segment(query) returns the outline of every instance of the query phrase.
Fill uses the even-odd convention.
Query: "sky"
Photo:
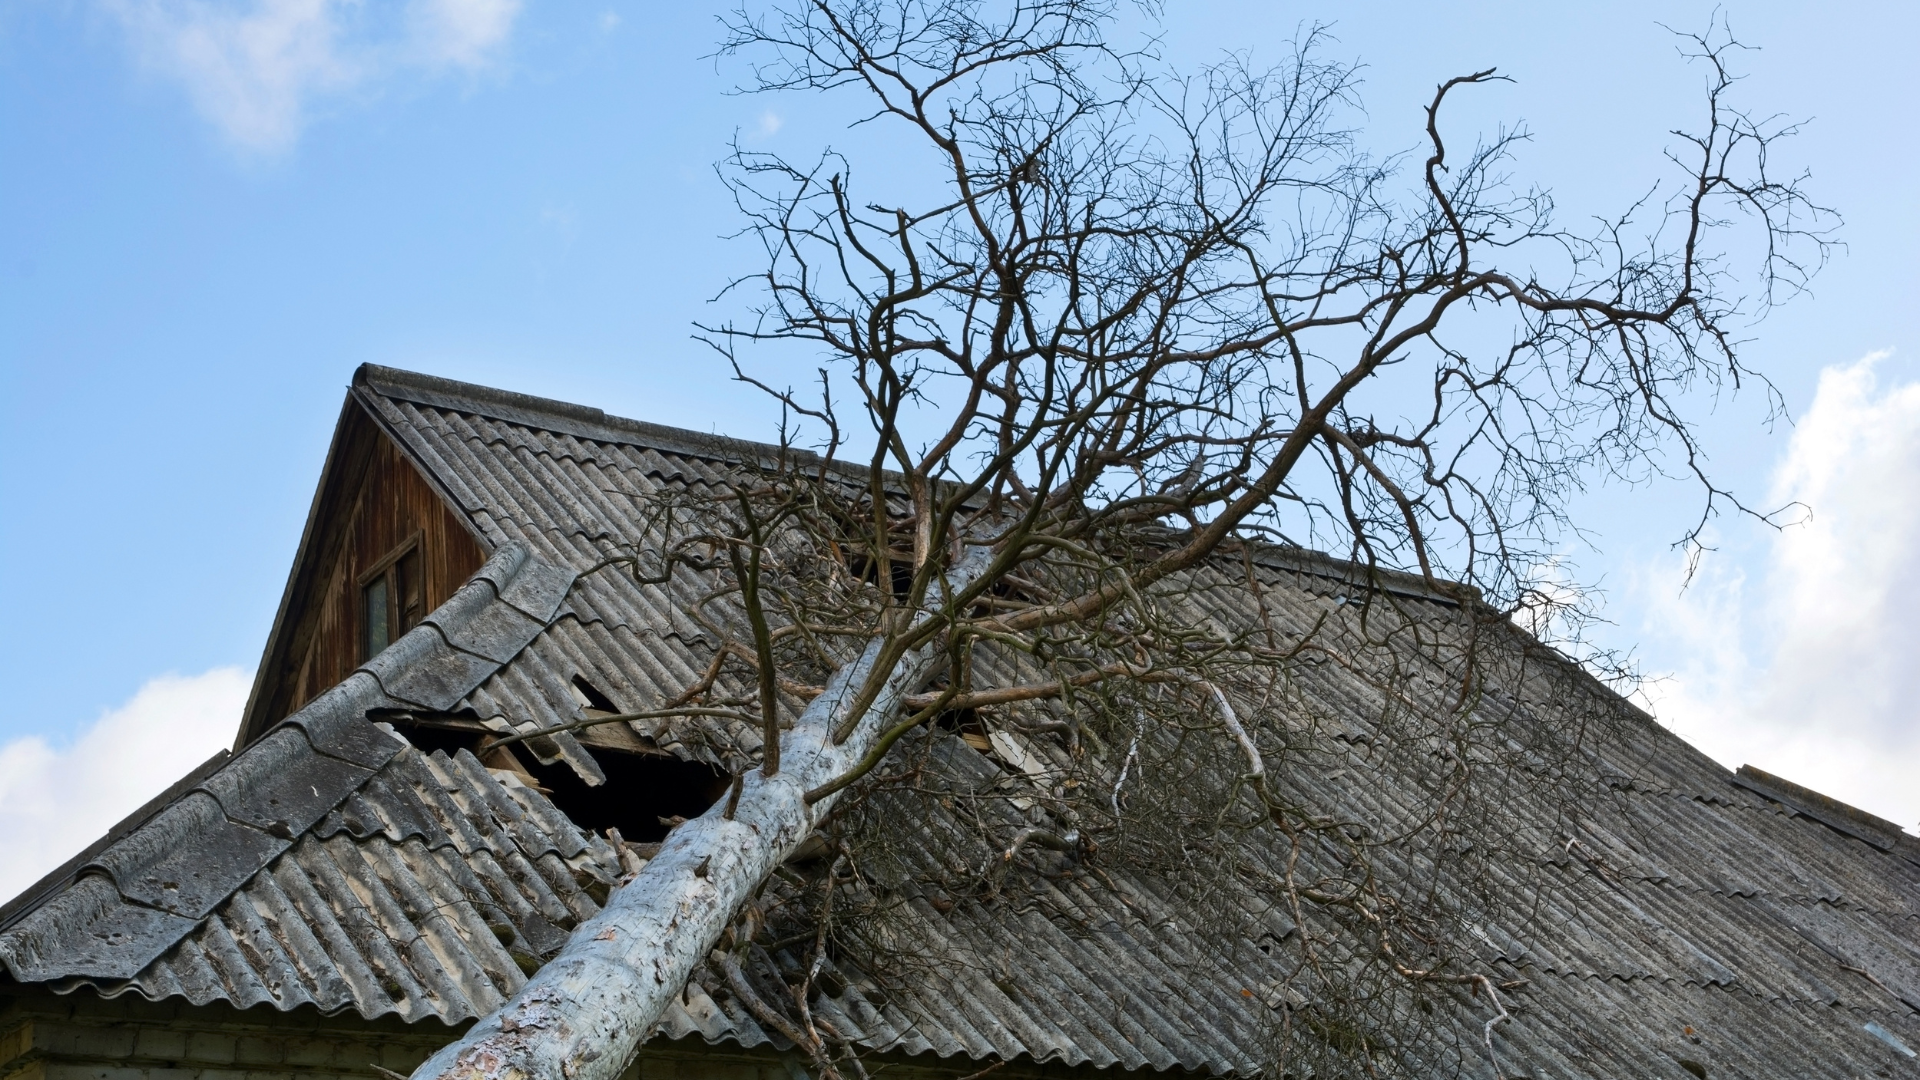
[[[730,94],[741,70],[714,58],[720,8],[695,4],[525,3],[520,0],[17,0],[0,6],[0,596],[0,893],[20,887],[230,740],[281,591],[351,370],[370,361],[584,403],[641,419],[755,437],[772,419],[690,335],[724,283],[753,266],[714,168],[730,142],[802,156],[854,138],[830,104]],[[1684,489],[1596,490],[1577,508],[1594,544],[1567,557],[1604,590],[1608,643],[1632,651],[1650,678],[1642,698],[1667,723],[1730,767],[1749,762],[1920,830],[1920,732],[1907,705],[1920,689],[1920,514],[1920,201],[1912,198],[1920,75],[1907,54],[1920,10],[1897,4],[1688,3],[1256,3],[1198,0],[1170,5],[1160,29],[1170,58],[1191,65],[1236,49],[1276,61],[1304,25],[1330,23],[1334,55],[1364,63],[1369,144],[1390,152],[1418,142],[1421,107],[1441,78],[1494,65],[1514,79],[1465,99],[1453,123],[1474,133],[1522,122],[1532,133],[1515,170],[1552,188],[1569,219],[1616,209],[1658,173],[1660,152],[1697,112],[1699,73],[1680,62],[1671,29],[1702,30],[1717,10],[1746,44],[1746,103],[1807,121],[1776,164],[1807,169],[1814,193],[1843,213],[1846,248],[1804,297],[1751,329],[1746,355],[1778,383],[1794,420],[1767,429],[1757,396],[1721,403],[1707,424],[1716,475],[1761,502],[1805,502],[1805,521],[1780,532],[1721,518],[1711,554],[1689,586],[1672,546],[1693,508]]]

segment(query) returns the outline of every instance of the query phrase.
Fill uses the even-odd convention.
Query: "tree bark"
[[[411,1080],[617,1080],[658,1018],[716,944],[740,906],[833,808],[837,793],[808,806],[806,793],[844,774],[866,755],[905,697],[918,689],[939,651],[936,643],[910,653],[898,663],[848,739],[836,745],[832,736],[882,654],[882,641],[874,640],[857,660],[842,668],[781,739],[782,769],[770,779],[757,770],[745,778],[731,820],[722,802],[675,829],[654,858],[633,881],[615,892],[602,912],[577,928],[559,954],[539,970],[513,998],[416,1069]],[[946,575],[948,590],[964,587],[988,565],[984,552],[973,552]]]

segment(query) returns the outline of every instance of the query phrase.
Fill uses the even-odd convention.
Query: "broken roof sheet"
[[[638,526],[634,497],[667,485],[725,484],[729,462],[758,447],[616,419],[591,410],[381,369],[362,369],[354,393],[492,543],[495,556],[453,599],[374,662],[60,878],[29,894],[0,937],[0,962],[20,982],[291,1008],[298,1004],[452,1022],[484,1012],[519,985],[524,958],[546,956],[619,870],[612,847],[569,823],[543,798],[464,759],[414,750],[365,719],[369,709],[464,710],[540,727],[581,716],[566,683],[579,674],[625,709],[665,700],[696,678],[714,644],[677,595],[606,573],[575,579]],[[1571,840],[1544,827],[1552,808],[1516,792],[1513,830],[1540,858],[1510,883],[1537,911],[1528,921],[1488,916],[1475,927],[1481,961],[1526,982],[1506,997],[1514,1015],[1495,1035],[1506,1066],[1535,1075],[1671,1075],[1682,1058],[1737,1075],[1856,1074],[1912,1066],[1895,1045],[1920,1046],[1920,843],[1764,777],[1736,778],[1643,716],[1625,712],[1624,737],[1593,763],[1596,805]],[[1246,1073],[1262,1068],[1262,1041],[1288,1003],[1269,950],[1293,925],[1243,888],[1233,918],[1199,922],[1163,880],[1115,870],[1106,884],[1036,877],[1026,905],[986,904],[932,886],[981,825],[943,812],[936,798],[916,818],[897,918],[935,963],[885,987],[853,968],[814,1008],[865,1046],[915,1053]],[[1301,690],[1344,727],[1320,749],[1327,767],[1286,778],[1299,797],[1381,821],[1418,813],[1419,797],[1368,771],[1369,688],[1339,664],[1303,664]],[[1268,560],[1258,575],[1273,617],[1301,625],[1344,618],[1352,571],[1303,554]],[[663,1035],[759,1045],[770,1038],[703,975],[661,1025]],[[1006,792],[1020,772],[952,737],[923,740],[955,783]],[[752,727],[686,723],[663,734],[665,748],[703,761],[758,747]],[[1194,592],[1195,617],[1242,623],[1249,617],[1242,581],[1226,576]],[[1559,704],[1518,689],[1489,705],[1514,724],[1550,723]],[[1402,601],[1432,621],[1457,617],[1452,601],[1402,580]],[[1487,1007],[1462,997],[1463,1039],[1477,1041]],[[561,736],[542,755],[573,759]]]

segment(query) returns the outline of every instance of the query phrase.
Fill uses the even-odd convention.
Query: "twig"
[[[532,739],[619,722],[629,722],[685,716],[711,716],[748,721],[758,719],[736,710],[688,706],[589,718],[551,727],[518,733],[501,738],[489,744],[488,748],[493,749]]]
[[[1492,1040],[1492,1033],[1495,1025],[1510,1020],[1510,1015],[1499,998],[1493,983],[1484,975],[1477,974],[1471,977],[1475,983],[1484,988],[1491,1002],[1497,1011],[1497,1015],[1487,1021],[1483,1028],[1483,1037],[1494,1072],[1494,1080],[1505,1080],[1505,1070],[1499,1061]]]
[[[1007,1065],[1008,1061],[1003,1059],[958,1079],[959,1080],[977,1080]]]
[[[1129,749],[1111,794],[1111,802],[1117,827],[1121,819],[1120,798],[1122,789],[1128,777],[1129,772],[1137,754],[1139,740],[1140,736],[1136,733],[1131,740]]]
[[[821,1072],[822,1080],[841,1080],[817,1039],[812,1039],[789,1019],[772,1009],[752,986],[735,955],[722,951],[716,955],[729,987],[747,1010],[761,1023],[776,1030],[796,1046],[808,1052]]]

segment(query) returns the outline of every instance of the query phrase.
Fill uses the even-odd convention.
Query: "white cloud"
[[[429,64],[443,64],[473,69],[485,66],[509,35],[520,8],[520,0],[415,0],[412,4],[416,41],[423,50],[422,59]]]
[[[758,119],[756,133],[761,138],[768,138],[775,134],[782,128],[784,121],[779,114],[771,110],[765,110]]]
[[[1677,593],[1678,568],[1668,566],[1644,583],[1650,636],[1680,661],[1672,678],[1649,693],[1664,721],[1726,765],[1749,763],[1915,829],[1920,819],[1920,603],[1920,382],[1882,386],[1876,370],[1884,353],[1827,370],[1774,475],[1774,505],[1796,500],[1809,508],[1804,520],[1773,535],[1763,568],[1754,574],[1712,559],[1690,590]]]
[[[578,214],[571,208],[562,206],[548,206],[541,209],[538,215],[538,219],[541,225],[553,231],[565,245],[570,245],[577,239],[579,232]]]
[[[149,681],[126,703],[101,715],[69,747],[57,748],[38,736],[22,738],[0,745],[0,903],[14,895],[103,835],[109,828],[232,741],[252,678],[237,668],[220,668],[195,676],[166,675]]]
[[[471,71],[486,67],[505,45],[522,0],[406,0],[405,4],[364,6],[357,0],[99,0],[121,24],[141,61],[152,70],[182,83],[199,111],[231,141],[247,151],[273,153],[295,143],[316,101],[370,87],[404,72],[430,73],[453,68]]]
[[[336,6],[331,0],[259,0],[248,10],[169,0],[115,0],[107,6],[119,18],[146,64],[183,82],[198,109],[234,142],[251,150],[278,150],[291,142],[299,130],[308,96],[349,86],[359,77],[349,60],[338,53]]]

